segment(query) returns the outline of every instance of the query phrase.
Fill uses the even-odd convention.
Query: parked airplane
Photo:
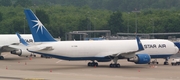
[[[20,44],[18,45],[8,45],[8,47],[12,49],[10,52],[12,54],[17,55],[21,57],[30,57],[28,56],[32,57],[32,56],[36,57],[36,55],[32,53],[27,51],[26,48],[28,47],[24,46],[25,44],[24,45]],[[19,39],[19,43],[24,43],[22,41],[26,42],[27,43],[26,46],[28,44],[26,39],[23,39],[17,32],[16,35],[17,35]],[[31,45],[36,45],[33,40],[32,38],[31,40]],[[32,37],[32,35],[30,36]]]
[[[19,40],[15,34],[1,34],[0,37],[1,37],[0,41],[0,60],[3,60],[4,58],[1,54],[3,52],[9,52],[15,49],[15,48],[10,47],[11,45],[14,46],[12,45],[17,46],[19,46],[19,42],[20,44]],[[26,42],[31,43],[33,42],[33,39],[31,34],[24,34],[21,36],[23,36]],[[23,56],[28,54],[31,52],[26,51],[26,52],[22,54],[24,55],[20,55],[18,56]]]
[[[35,41],[38,42],[48,42],[45,44],[38,45],[31,47],[30,46],[27,50],[30,52],[36,53],[37,54],[41,54],[49,56],[60,59],[69,60],[89,60],[93,61],[88,63],[88,66],[94,66],[94,65],[98,66],[98,64],[95,60],[99,62],[107,62],[113,60],[113,65],[111,62],[110,67],[119,67],[121,66],[117,62],[118,59],[126,59],[131,62],[133,62],[137,64],[144,64],[149,63],[151,58],[155,57],[156,58],[161,56],[161,58],[164,57],[169,56],[178,52],[178,48],[175,46],[173,42],[166,40],[160,39],[142,40],[142,45],[138,38],[135,40],[113,40],[93,41],[62,41],[58,42],[54,40],[54,39],[44,26],[31,10],[27,9],[23,12],[25,12],[26,18],[32,34]]]

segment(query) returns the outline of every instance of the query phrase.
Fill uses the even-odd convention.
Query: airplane
[[[4,56],[1,55],[2,52],[10,52],[16,48],[9,47],[12,45],[13,46],[19,46],[19,42],[20,44],[19,40],[15,34],[1,34],[0,37],[1,37],[0,42],[0,60],[4,60]],[[33,39],[31,34],[23,34],[22,36],[24,37],[26,42],[31,43],[33,43]],[[26,52],[22,54],[24,55],[20,55],[18,56],[23,56],[28,54],[31,52],[26,51]]]
[[[12,49],[11,54],[17,55],[23,57],[28,57],[28,56],[32,57],[32,56],[36,57],[36,55],[34,55],[34,54],[29,52],[26,50],[27,46],[28,45],[32,45],[30,46],[35,45],[43,44],[41,43],[35,42],[37,43],[33,42],[32,44],[28,44],[26,40],[22,38],[20,34],[17,32],[16,33],[17,37],[18,36],[20,43],[23,43],[23,46],[22,44],[17,46],[18,45],[11,45],[7,46],[14,49],[13,50]],[[52,57],[46,56],[43,55],[43,57],[50,58]],[[24,45],[25,45],[25,46],[24,47]],[[41,56],[42,58],[42,55]]]
[[[123,51],[122,54],[121,53],[114,54],[115,52],[106,52],[105,55],[108,55],[108,56],[101,57],[102,55],[104,55],[104,50],[103,53],[101,53],[102,50],[101,49],[99,50],[99,49],[97,49],[95,50],[93,49],[94,51],[93,51],[93,54],[91,53],[88,54],[88,55],[94,55],[98,57],[87,57],[87,56],[85,56],[84,51],[86,51],[85,47],[88,46],[88,47],[91,46],[92,47],[92,44],[91,45],[85,45],[83,46],[83,43],[85,43],[85,44],[90,44],[89,42],[91,42],[91,41],[83,41],[83,43],[81,43],[81,41],[77,41],[77,42],[81,43],[82,46],[84,47],[81,47],[81,49],[80,50],[84,50],[83,52],[77,52],[77,50],[75,50],[76,52],[74,52],[74,50],[73,51],[75,54],[78,54],[78,55],[72,55],[73,57],[64,57],[64,56],[58,56],[58,54],[57,55],[56,54],[55,55],[54,54],[46,54],[46,53],[44,54],[44,53],[39,53],[39,52],[37,54],[43,54],[44,55],[50,56],[55,58],[58,58],[58,59],[64,59],[64,60],[92,60],[93,62],[92,63],[90,62],[88,63],[88,66],[98,66],[98,63],[97,62],[94,62],[94,59],[100,62],[108,62],[111,61],[112,58],[115,57],[115,59],[114,59],[114,64],[110,64],[110,67],[120,67],[120,64],[117,63],[118,58],[122,58],[122,57],[134,57],[133,59],[130,60],[135,62],[136,64],[145,64],[145,63],[148,63],[150,61],[150,56],[145,54],[140,54],[136,56],[134,55],[135,52],[138,52],[144,50],[143,45],[141,43],[140,39],[137,37],[136,40],[131,40],[131,43],[136,45],[136,46],[132,46],[133,47],[125,46],[129,48],[132,48],[127,51],[124,50],[122,49],[116,48],[116,50],[115,51],[117,51],[118,50],[118,52],[120,51]],[[45,51],[45,52],[50,50],[51,51],[51,50],[54,50],[51,46],[45,46],[45,47],[38,47],[39,45],[38,46],[32,46],[27,48],[28,51],[30,51],[30,52],[34,52],[34,51],[30,51],[31,50],[32,47],[34,50],[35,48],[40,49],[41,51]],[[119,43],[120,44],[124,43],[124,42],[127,42],[127,41],[123,40],[122,41],[119,41],[117,42],[117,41],[116,42],[113,42],[113,43]],[[65,45],[70,43],[68,43],[69,41],[66,42],[66,41],[62,41],[62,44],[61,45]],[[21,41],[21,43],[23,43],[25,46],[29,46],[29,44],[27,44],[25,41]],[[106,41],[104,42],[104,41],[101,41],[100,44],[103,44],[106,43]],[[107,49],[113,50],[112,48],[108,48],[108,47],[103,47]],[[77,46],[74,45],[74,46],[71,46],[72,48],[76,48]],[[94,44],[98,44],[99,42],[98,43],[97,42],[95,43],[93,42],[93,46]],[[100,54],[97,55],[95,53],[100,52]],[[107,44],[111,46],[115,46],[111,44]],[[53,43],[57,43],[57,42],[53,42]],[[49,43],[45,43],[49,45]],[[69,49],[68,51],[70,51],[72,53]],[[67,52],[63,53],[64,54]],[[107,42],[109,42],[108,40]],[[31,49],[29,50],[29,48]],[[81,53],[80,55],[79,53]],[[73,41],[76,42],[76,41]],[[78,56],[78,57],[75,57]],[[112,41],[111,42],[112,43]],[[136,42],[136,41],[138,41]],[[50,43],[52,43],[50,42]],[[136,43],[138,43],[136,44]],[[79,56],[81,56],[79,57]],[[23,40],[24,40],[24,39]],[[129,41],[128,41],[129,42]],[[120,42],[120,43],[119,42]],[[42,44],[41,44],[42,45]],[[62,46],[63,47],[63,46]],[[66,47],[67,48],[67,47]],[[102,48],[102,47],[101,47]],[[65,49],[65,48],[64,48]],[[90,48],[89,48],[90,49]],[[35,52],[36,53],[36,52]],[[69,54],[68,54],[69,55]],[[128,54],[128,55],[127,55]],[[121,55],[121,56],[120,56]],[[84,57],[83,56],[84,56]],[[135,57],[134,56],[135,56]]]
[[[113,67],[120,67],[120,64],[116,62],[120,59],[127,59],[127,61],[132,62],[136,64],[146,64],[150,62],[151,58],[156,57],[154,58],[161,57],[162,59],[162,55],[164,57],[169,56],[178,52],[178,48],[174,45],[174,43],[168,40],[160,39],[151,39],[141,40],[141,42],[139,38],[136,38],[136,40],[113,40],[93,41],[56,41],[36,16],[30,9],[25,9],[24,12],[26,16],[27,21],[35,42],[45,42],[45,44],[42,44],[28,47],[27,50],[34,53],[39,54],[50,56],[59,59],[67,60],[71,61],[78,60],[89,60],[93,61],[88,63],[88,66],[98,66],[98,62],[108,62],[113,60],[114,63],[112,63],[108,66]]]
[[[27,47],[26,46],[24,46],[25,44],[22,45],[22,44],[19,44],[19,45],[8,45],[9,48],[11,48],[11,51],[10,52],[12,54],[20,56],[20,57],[29,57],[29,56],[31,57],[33,56],[36,57],[36,55],[30,52],[29,52],[26,50]],[[26,45],[28,44],[26,39],[24,39],[20,35],[18,35],[18,33],[15,34],[18,36],[18,39],[19,39],[19,43],[22,43],[22,41],[26,42],[27,44]],[[34,45],[35,43],[34,43],[33,39],[31,39],[31,43],[29,43],[29,44]],[[32,37],[32,35],[31,36]],[[22,39],[23,39],[23,40]]]

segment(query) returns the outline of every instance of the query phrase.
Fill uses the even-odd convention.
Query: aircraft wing
[[[4,50],[2,51],[9,51],[16,50],[24,48],[24,49],[28,47],[25,46],[23,45],[7,45],[0,47]]]
[[[54,50],[52,46],[39,46],[41,47],[33,46],[35,47],[30,47],[34,49],[32,50],[39,51],[47,51]]]
[[[98,57],[108,57],[112,58],[116,57],[120,58],[118,57],[123,58],[130,58],[135,56],[135,53],[140,51],[144,50],[143,46],[139,38],[140,37],[136,37],[138,48],[138,49],[134,51],[120,52],[107,52],[101,53],[95,56]]]
[[[16,46],[20,44],[21,43],[14,43],[10,44],[1,44],[0,47],[3,53],[4,52],[9,51],[13,50],[14,49],[7,47],[10,45],[16,45]]]
[[[40,46],[39,51],[44,51],[55,50],[51,47],[53,46],[47,46],[43,47],[41,47]]]
[[[142,50],[138,50],[136,51],[122,52],[106,52],[100,53],[97,55],[95,56],[98,57],[108,57],[112,58],[116,57],[124,59],[125,58],[130,58],[135,56],[136,54],[135,53],[140,51]]]
[[[120,53],[115,54],[111,55],[108,56],[112,57],[117,57],[130,58],[135,56],[135,53],[140,51],[142,50],[138,50],[136,51],[132,51]]]

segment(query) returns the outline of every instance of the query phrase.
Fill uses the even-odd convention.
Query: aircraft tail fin
[[[28,46],[29,44],[22,38],[18,32],[16,32],[17,35],[20,41],[23,45]]]
[[[28,22],[29,27],[33,36],[35,42],[49,42],[56,41],[45,27],[33,12],[33,11],[29,9],[25,9],[24,11],[26,18]]]

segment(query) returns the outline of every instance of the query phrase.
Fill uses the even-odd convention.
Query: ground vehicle
[[[173,59],[171,62],[172,67],[174,65],[180,65],[180,59]]]

